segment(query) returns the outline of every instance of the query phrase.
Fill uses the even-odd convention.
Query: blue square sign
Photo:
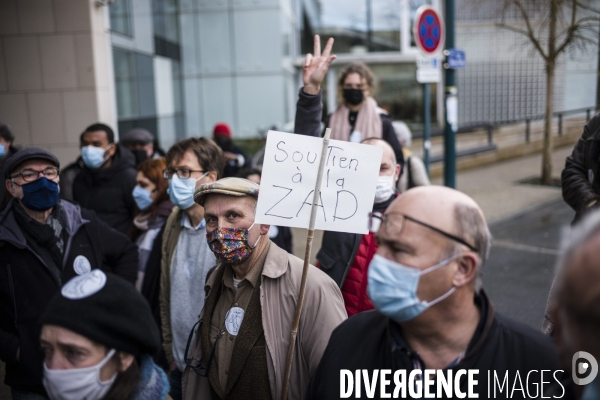
[[[461,69],[465,68],[466,64],[466,59],[465,52],[461,50],[453,49],[448,49],[447,62],[448,68],[453,69]]]

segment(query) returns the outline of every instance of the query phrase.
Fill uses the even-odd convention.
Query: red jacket
[[[373,233],[371,232],[362,236],[358,251],[341,289],[348,317],[360,312],[375,309],[367,294],[368,277],[367,279],[368,266],[376,252],[378,246]]]

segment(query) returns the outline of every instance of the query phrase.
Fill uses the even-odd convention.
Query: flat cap
[[[215,182],[201,185],[195,192],[194,197],[195,202],[203,206],[207,195],[213,193],[228,195],[239,197],[248,196],[258,197],[259,189],[259,185],[243,178],[224,178]]]
[[[123,137],[121,141],[124,144],[139,142],[147,143],[151,143],[155,140],[153,136],[148,130],[141,128],[133,128],[126,133]]]
[[[46,160],[54,164],[58,168],[60,168],[60,163],[57,157],[48,151],[40,148],[33,147],[29,147],[18,151],[13,155],[5,161],[2,172],[5,179],[9,179],[11,174],[14,170],[18,166],[27,161],[34,159],[41,159]]]

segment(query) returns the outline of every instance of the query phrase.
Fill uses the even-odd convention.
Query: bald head
[[[491,243],[491,236],[482,210],[472,198],[460,191],[443,186],[430,185],[413,188],[400,196],[389,206],[387,212],[395,212],[407,215],[442,230],[463,240],[477,250],[479,258],[478,275],[476,282],[476,291],[481,288],[481,268],[488,256]],[[447,250],[443,256],[455,253],[462,244],[449,239]]]
[[[397,161],[394,150],[388,142],[382,139],[371,137],[372,138],[367,138],[361,141],[361,144],[365,144],[378,146],[384,148],[382,159],[387,159],[389,163],[393,165],[397,164]]]

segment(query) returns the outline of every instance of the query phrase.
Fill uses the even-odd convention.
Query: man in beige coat
[[[254,223],[259,185],[241,178],[225,178],[213,183],[201,185],[195,194],[195,201],[204,207],[208,242],[219,263],[207,281],[205,303],[193,343],[186,357],[186,367],[183,378],[183,399],[280,399],[283,391],[284,372],[292,322],[296,307],[302,272],[303,261],[289,254],[270,241],[268,235],[269,226]],[[319,269],[311,267],[308,274],[303,308],[296,343],[288,394],[288,399],[304,399],[310,379],[320,360],[332,332],[346,317],[342,296],[336,284]]]

